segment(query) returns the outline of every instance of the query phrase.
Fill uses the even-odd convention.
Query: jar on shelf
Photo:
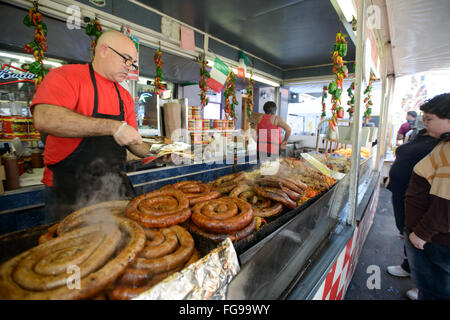
[[[188,118],[193,119],[201,119],[201,107],[193,106],[189,106],[188,111]]]
[[[203,142],[203,134],[200,132],[192,132],[191,135],[191,144],[193,145],[202,144]]]
[[[28,121],[27,117],[17,116],[3,116],[3,138],[12,139],[17,137],[20,138],[28,138]]]
[[[210,128],[210,120],[208,119],[203,119],[201,120],[202,122],[202,130],[209,130]]]

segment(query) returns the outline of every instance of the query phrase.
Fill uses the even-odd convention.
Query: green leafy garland
[[[368,84],[364,92],[364,93],[366,96],[364,100],[365,105],[366,109],[364,113],[364,117],[366,118],[366,122],[367,122],[371,119],[370,118],[372,111],[372,107],[373,105],[371,92],[372,90],[372,86],[373,82],[377,80],[374,74],[371,71],[370,75],[370,79]]]
[[[90,22],[86,27],[86,33],[88,36],[92,36],[95,38],[91,40],[91,48],[93,52],[93,56],[95,56],[95,48],[99,37],[101,36],[102,32],[102,28],[97,18],[96,18]]]
[[[332,107],[332,117],[330,120],[330,128],[334,131],[337,125],[337,112],[343,109],[341,105],[341,98],[343,87],[343,81],[348,75],[348,70],[344,63],[343,57],[347,54],[347,43],[345,39],[348,36],[340,32],[336,33],[336,38],[334,46],[334,50],[332,55],[333,67],[332,72],[336,75],[336,79],[331,82],[328,87],[328,92],[332,95],[331,99]]]
[[[156,67],[156,76],[154,82],[154,93],[158,95],[160,95],[162,90],[166,89],[165,88],[161,81],[163,81],[164,77],[162,69],[162,64],[163,64],[161,56],[162,56],[162,52],[158,49],[157,49],[154,56],[154,60]]]
[[[253,84],[254,86],[253,74],[251,70],[250,72],[250,76],[248,86],[246,89],[247,95],[247,114],[249,118],[251,116],[254,104],[253,99]]]
[[[354,108],[355,100],[353,92],[355,83],[354,84],[354,80],[347,90],[348,95],[349,99],[347,102],[347,104],[349,105],[349,109],[348,107],[347,111],[349,114],[349,118],[352,118],[354,112]]]
[[[200,70],[200,74],[201,78],[200,77],[199,85],[201,92],[200,94],[202,109],[208,104],[209,100],[207,97],[207,80],[210,76],[210,73],[206,70],[207,62],[204,58],[202,64],[202,66]]]
[[[24,51],[28,53],[33,53],[34,59],[35,57],[35,62],[31,63],[28,69],[28,71],[38,76],[35,81],[35,89],[37,89],[49,70],[44,68],[44,52],[48,51],[47,37],[47,28],[46,24],[42,22],[42,14],[38,11],[38,7],[37,2],[34,2],[33,7],[30,8],[27,16],[25,16],[23,20],[23,24],[29,27],[33,26],[35,27],[34,38],[35,39],[24,46]]]
[[[322,99],[322,109],[321,120],[323,120],[326,116],[326,105],[325,101],[328,97],[328,92],[327,94],[328,88],[327,86],[323,86]]]
[[[236,98],[235,89],[236,76],[231,70],[227,78],[224,92],[225,102],[225,115],[227,119],[227,120],[231,120],[236,119],[235,107],[238,103]]]

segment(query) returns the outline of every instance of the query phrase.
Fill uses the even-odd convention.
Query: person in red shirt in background
[[[104,201],[135,197],[133,188],[125,172],[126,156],[126,148],[139,157],[145,157],[149,152],[149,146],[143,142],[137,128],[133,98],[119,83],[125,80],[130,69],[136,68],[137,50],[132,40],[118,31],[106,31],[99,37],[92,63],[66,65],[50,71],[39,87],[30,107],[36,129],[47,135],[44,153],[44,161],[45,165],[43,182],[47,187],[45,193],[48,223],[58,221],[73,211],[86,205]]]
[[[397,133],[397,145],[404,144],[405,140],[406,133],[410,130],[412,126],[415,122],[417,117],[417,113],[414,111],[408,111],[407,114],[406,118],[407,122],[403,123],[400,127]],[[398,142],[401,140],[401,143]]]
[[[286,150],[287,142],[291,134],[291,127],[279,116],[275,114],[277,109],[275,102],[269,101],[263,105],[264,114],[253,112],[249,119],[252,129],[256,130],[257,136],[257,145],[258,159],[264,162],[275,157],[277,160],[281,150]],[[281,138],[281,129],[285,130],[284,139]]]

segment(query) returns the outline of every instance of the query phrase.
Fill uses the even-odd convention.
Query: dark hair
[[[264,104],[263,109],[266,114],[275,114],[277,107],[274,101],[269,101]]]
[[[450,93],[445,93],[436,96],[431,99],[427,101],[422,105],[420,106],[420,110],[424,112],[433,114],[442,119],[450,119]]]
[[[417,112],[412,110],[413,111],[409,111],[408,110],[407,115],[411,116],[415,118],[417,117]]]

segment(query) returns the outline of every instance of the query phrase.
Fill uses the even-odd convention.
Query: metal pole
[[[347,218],[347,223],[353,226],[356,226],[356,210],[358,202],[359,171],[360,167],[360,155],[361,133],[362,116],[361,109],[364,104],[363,101],[363,74],[365,66],[365,49],[364,45],[365,39],[365,14],[366,0],[358,0],[357,24],[356,51],[355,90],[355,110],[353,116],[353,121],[351,129],[352,150],[351,159],[350,179],[349,194],[349,210]]]
[[[383,162],[382,159],[384,155],[384,149],[385,135],[386,137],[385,131],[386,125],[385,127],[387,109],[388,105],[387,104],[387,99],[386,99],[388,91],[389,81],[387,77],[387,70],[386,51],[386,47],[383,45],[382,68],[381,76],[382,86],[381,102],[380,111],[380,115],[378,128],[377,139],[377,149],[376,162],[375,167],[377,171],[379,171]]]
[[[389,134],[390,129],[392,126],[392,117],[388,116],[390,112],[391,108],[391,105],[393,98],[395,86],[395,76],[394,74],[390,74],[387,76],[389,80],[389,88],[387,92],[387,98],[386,96],[387,102],[386,119],[385,124],[386,122],[386,132],[385,136],[386,138],[385,140],[386,142],[384,146],[384,153],[386,153],[388,147],[391,141],[387,141]]]

